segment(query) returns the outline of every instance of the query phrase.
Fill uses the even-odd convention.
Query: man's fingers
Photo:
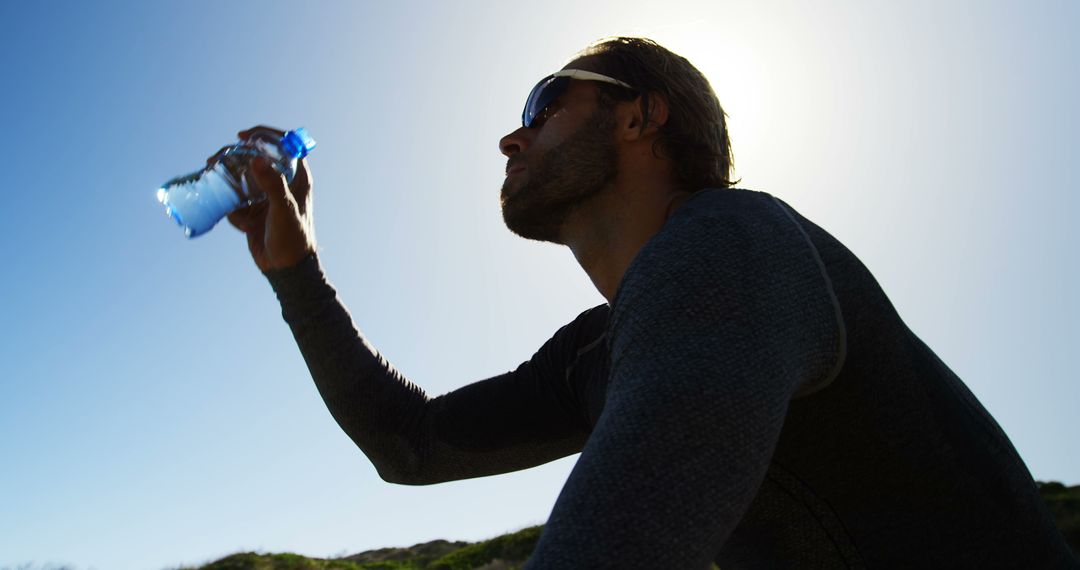
[[[263,125],[260,125],[246,130],[238,132],[238,137],[245,140],[249,138],[257,136],[274,137],[278,139],[284,136],[285,131],[276,128]]]
[[[267,211],[267,202],[260,202],[250,206],[238,209],[228,214],[227,218],[230,223],[240,231],[246,233],[258,229],[265,219]]]
[[[283,175],[272,168],[268,159],[260,156],[252,159],[248,172],[259,189],[267,195],[268,200],[272,206],[293,209],[297,207]]]
[[[223,154],[234,145],[230,144],[222,147],[213,155],[207,159],[206,164],[208,167],[215,162],[220,159]]]
[[[305,204],[312,187],[312,177],[305,158],[300,158],[297,162],[296,171],[292,182],[289,187],[295,199],[299,204]]]
[[[237,212],[232,212],[227,217],[228,222],[235,228],[243,233],[248,233],[249,227],[244,219],[240,217],[233,215]]]

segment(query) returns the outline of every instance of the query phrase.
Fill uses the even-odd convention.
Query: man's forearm
[[[419,458],[415,446],[417,431],[429,398],[423,390],[403,377],[367,340],[354,325],[350,315],[325,277],[316,255],[311,254],[295,267],[264,272],[281,304],[283,317],[289,325],[314,381],[331,414],[345,432],[368,457],[385,480],[394,481],[404,477],[403,473],[415,469]]]
[[[550,349],[559,343],[549,342],[532,360],[522,363],[516,370],[475,382],[433,399],[391,365],[356,328],[350,315],[321,270],[314,253],[297,266],[265,273],[280,300],[283,312],[321,396],[340,427],[370,459],[384,481],[403,484],[422,485],[509,472],[545,463],[580,451],[588,434],[565,406],[568,395],[553,392],[561,387],[565,364]]]

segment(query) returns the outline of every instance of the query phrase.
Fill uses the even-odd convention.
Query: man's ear
[[[639,96],[623,108],[625,114],[620,117],[619,125],[625,125],[624,134],[631,140],[656,133],[668,120],[669,108],[666,100],[659,92],[649,92],[648,94]],[[642,124],[645,119],[642,111],[644,104],[648,104],[649,112],[646,126],[642,130]]]

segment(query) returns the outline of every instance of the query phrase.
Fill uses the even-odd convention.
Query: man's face
[[[566,91],[547,108],[545,120],[539,121],[530,129],[519,129],[502,140],[499,146],[508,157],[510,170],[501,188],[501,200],[504,222],[513,233],[527,239],[558,243],[564,221],[575,208],[598,193],[615,177],[617,169],[617,153],[614,138],[614,114],[597,106],[595,87],[584,81],[572,81]]]

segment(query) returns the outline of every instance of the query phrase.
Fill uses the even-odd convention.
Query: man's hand
[[[246,235],[249,249],[255,263],[261,271],[289,267],[297,264],[316,248],[312,214],[312,180],[306,159],[299,159],[295,176],[291,184],[287,184],[284,176],[273,169],[266,158],[255,158],[245,174],[248,184],[267,194],[267,199],[254,205],[236,210],[228,215],[229,222]],[[278,140],[284,135],[284,131],[264,126],[258,126],[237,134],[241,140],[262,137]]]

